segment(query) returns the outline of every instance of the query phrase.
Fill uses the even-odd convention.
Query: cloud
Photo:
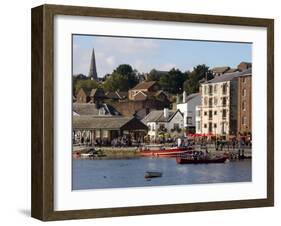
[[[159,70],[167,71],[172,69],[173,68],[178,68],[176,64],[172,63],[165,63],[167,64],[163,64],[159,66]]]
[[[147,52],[147,51],[152,52],[159,47],[159,46],[155,40],[148,39],[128,38],[120,38],[104,37],[102,38],[98,38],[93,41],[93,43],[96,47],[104,52],[111,52],[113,51],[117,53],[126,54],[138,54],[142,53]]]
[[[115,57],[114,56],[110,56],[106,58],[105,61],[109,66],[114,66],[115,64]]]
[[[80,42],[73,43],[73,73],[75,74],[82,73],[87,75],[89,70],[91,56],[93,47],[95,49],[96,67],[98,76],[102,78],[105,74],[110,73],[117,67],[121,64],[130,64],[132,67],[140,72],[148,72],[154,68],[160,70],[169,70],[174,67],[176,67],[176,64],[163,62],[161,61],[162,57],[160,53],[160,45],[157,40],[151,39],[127,38],[98,37],[93,37],[93,40],[86,44],[81,38]]]

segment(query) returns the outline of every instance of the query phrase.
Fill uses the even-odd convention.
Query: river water
[[[72,166],[72,190],[85,189],[118,188],[131,187],[156,186],[167,185],[183,185],[192,184],[215,183],[240,182],[247,182],[251,181],[252,175],[251,160],[230,161],[223,164],[177,164],[175,158],[149,158],[143,157],[145,158],[95,160],[87,159],[73,159]],[[145,172],[148,171],[159,171],[163,173],[161,177],[148,180],[144,178]]]

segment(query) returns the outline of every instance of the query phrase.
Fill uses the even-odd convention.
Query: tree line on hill
[[[146,81],[157,81],[164,91],[166,91],[172,94],[181,94],[184,90],[188,94],[194,93],[199,91],[199,87],[200,81],[207,78],[207,80],[214,78],[211,72],[210,73],[209,67],[204,64],[195,66],[192,71],[183,72],[178,69],[173,68],[169,71],[160,71],[153,69],[146,75]],[[137,70],[133,69],[131,65],[125,64],[121,64],[110,74],[105,75],[102,82],[90,79],[84,75],[80,74],[73,77],[73,92],[76,93],[81,88],[86,90],[90,90],[96,88],[102,88],[106,91],[127,91],[132,88],[137,84],[142,81],[145,75],[138,72]]]

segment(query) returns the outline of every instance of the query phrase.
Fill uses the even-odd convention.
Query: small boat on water
[[[89,158],[94,157],[98,155],[99,151],[93,148],[91,148],[84,153],[80,153],[80,157],[83,158]]]
[[[146,172],[144,177],[147,178],[151,178],[162,177],[162,172],[156,172],[148,171]]]
[[[140,153],[141,156],[150,157],[176,157],[183,154],[187,153],[194,149],[191,147],[182,146],[172,147],[166,147],[168,148],[161,146],[153,146],[151,147],[145,147],[141,148],[139,153]]]
[[[228,157],[224,155],[220,156],[210,157],[209,155],[205,154],[201,151],[194,151],[188,154],[176,157],[176,162],[179,164],[200,164],[219,163],[225,163],[228,158]]]

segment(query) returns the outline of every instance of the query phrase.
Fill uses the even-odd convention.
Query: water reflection
[[[211,183],[242,182],[251,181],[252,176],[251,169],[251,160],[235,161],[222,164],[209,164],[187,165],[177,165],[174,158],[138,158],[134,159],[98,160],[85,160],[73,159],[72,184],[73,190],[82,189],[109,188],[140,187],[147,186],[175,185]],[[159,171],[163,173],[162,177],[149,180],[144,179],[144,175],[146,171]]]

